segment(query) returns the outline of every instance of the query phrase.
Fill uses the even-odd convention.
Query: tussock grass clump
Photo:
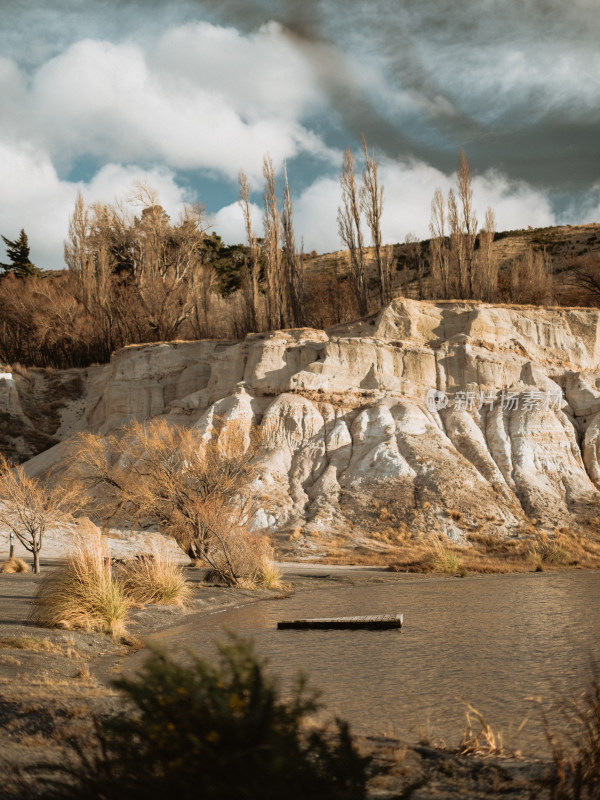
[[[454,574],[460,571],[461,567],[461,563],[460,556],[441,542],[436,542],[425,558],[425,563],[429,564],[434,571],[450,574]]]
[[[0,573],[4,574],[23,573],[28,572],[29,568],[27,564],[22,559],[13,557],[4,562],[0,566]]]
[[[563,564],[568,563],[571,557],[569,552],[558,542],[549,542],[541,546],[538,551],[541,561],[550,564]]]
[[[177,565],[172,555],[164,545],[153,545],[150,552],[129,560],[125,562],[120,576],[123,588],[132,601],[137,603],[162,605],[175,604],[183,604],[190,594],[190,589],[181,568]]]
[[[114,579],[107,545],[102,541],[100,531],[83,535],[77,540],[65,566],[46,578],[40,585],[35,597],[30,618],[33,622],[48,627],[73,628],[104,632],[114,636],[123,635],[125,628],[125,618],[132,603],[122,585]]]
[[[279,589],[284,588],[281,571],[269,560],[265,560],[257,571],[255,578],[255,584],[256,588],[275,589]]]

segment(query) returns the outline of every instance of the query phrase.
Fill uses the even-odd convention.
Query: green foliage
[[[0,263],[0,267],[4,269],[5,273],[12,272],[19,278],[31,277],[40,275],[41,271],[30,261],[29,256],[30,250],[26,233],[22,228],[18,239],[13,241],[4,236],[1,237],[7,249],[7,254],[11,264]]]
[[[91,758],[78,749],[83,763],[72,785],[58,787],[56,796],[76,798],[110,798],[114,800],[155,800],[166,798],[216,800],[358,800],[366,797],[367,768],[371,760],[357,755],[347,724],[338,720],[334,731],[316,727],[306,731],[301,724],[319,708],[315,695],[307,690],[303,679],[299,678],[291,699],[282,701],[276,681],[267,676],[250,643],[231,635],[228,643],[219,643],[220,665],[213,665],[194,656],[190,668],[177,663],[156,649],[136,680],[118,679],[113,684],[124,692],[136,711],[101,724],[96,757]]]

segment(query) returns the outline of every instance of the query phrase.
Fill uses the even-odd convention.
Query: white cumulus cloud
[[[261,173],[263,156],[268,150],[278,169],[284,161],[304,152],[328,160],[336,156],[302,121],[303,116],[322,107],[323,98],[308,61],[290,44],[277,24],[271,23],[248,35],[206,23],[192,23],[168,30],[155,42],[81,40],[39,66],[27,85],[23,75],[9,58],[0,60],[0,86],[8,100],[16,133],[46,150],[59,166],[67,167],[78,158],[93,157],[101,161],[148,163],[159,162],[176,169],[205,169],[232,179],[242,167],[255,184]]]
[[[165,168],[144,169],[140,167],[106,164],[89,183],[61,180],[47,153],[28,144],[16,145],[0,141],[0,233],[10,239],[17,238],[21,229],[25,229],[29,239],[31,260],[42,268],[63,268],[63,244],[67,234],[68,220],[73,210],[77,193],[81,191],[87,203],[99,202],[110,203],[129,194],[135,181],[141,181],[158,190],[162,205],[175,220],[189,198],[181,187],[177,185],[173,173]]]

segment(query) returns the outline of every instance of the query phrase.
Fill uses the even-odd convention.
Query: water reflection
[[[537,694],[548,699],[583,688],[589,678],[591,657],[599,658],[597,610],[600,595],[600,573],[573,573],[470,577],[465,580],[402,575],[387,583],[322,589],[299,594],[283,601],[264,602],[202,617],[153,637],[170,650],[188,646],[206,656],[214,653],[212,641],[228,627],[254,637],[259,652],[268,658],[273,671],[289,682],[301,668],[310,675],[311,685],[323,689],[323,698],[330,711],[348,718],[356,729],[366,732],[393,732],[414,739],[420,726],[431,726],[437,736],[455,744],[464,725],[464,709],[456,699],[463,698],[482,711],[495,728],[503,728],[505,739],[514,740],[514,732],[528,714],[531,718],[516,742],[525,752],[538,751],[543,739],[539,718],[526,698]],[[284,618],[393,613],[403,612],[406,626],[400,631],[276,631],[276,622]]]

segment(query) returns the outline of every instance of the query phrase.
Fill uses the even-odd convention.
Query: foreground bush
[[[37,624],[49,627],[76,628],[105,632],[115,636],[124,633],[126,615],[131,605],[131,601],[122,585],[113,579],[112,568],[107,546],[102,540],[100,531],[84,534],[75,542],[73,551],[68,557],[66,565],[44,579],[40,585],[34,598],[30,619]]]
[[[150,552],[126,561],[122,571],[121,580],[124,590],[131,600],[138,603],[163,605],[170,604],[182,604],[189,596],[190,590],[183,573],[166,547],[153,545]]]
[[[303,725],[319,706],[300,678],[290,700],[282,700],[276,682],[267,676],[251,645],[233,637],[227,644],[219,644],[221,659],[218,667],[194,657],[191,667],[182,666],[156,650],[136,680],[119,679],[113,684],[124,691],[136,711],[101,724],[93,756],[78,747],[81,765],[75,772],[73,786],[57,785],[55,796],[74,798],[110,798],[114,800],[161,800],[165,798],[219,800],[357,800],[365,797],[369,759],[358,755],[347,725],[339,721],[332,732],[316,726],[307,731]]]

